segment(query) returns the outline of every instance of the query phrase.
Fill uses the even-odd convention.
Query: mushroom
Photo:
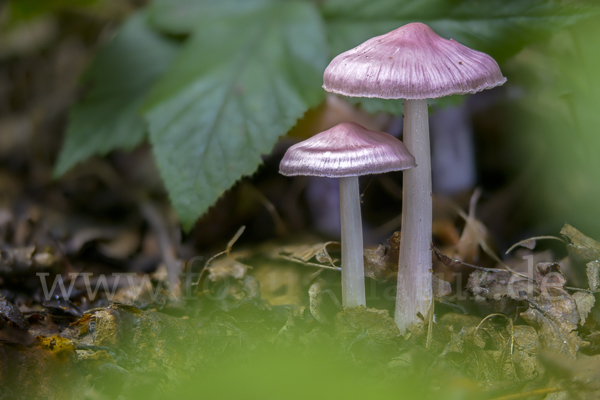
[[[490,56],[470,49],[451,39],[447,40],[439,36],[424,23],[410,23],[386,34],[368,40],[357,47],[339,55],[332,60],[324,74],[324,89],[330,92],[352,97],[375,97],[387,99],[404,99],[404,141],[408,149],[415,157],[418,167],[404,172],[403,188],[402,237],[401,241],[395,319],[402,334],[409,330],[420,330],[428,319],[432,304],[431,253],[430,249],[432,224],[431,173],[427,99],[450,95],[473,93],[503,84],[507,80],[502,75],[498,65]]]
[[[371,131],[356,123],[344,122],[314,136],[289,148],[280,163],[280,173],[287,176],[305,175],[322,177],[339,178],[340,195],[342,262],[342,302],[344,307],[366,306],[364,277],[363,245],[358,176],[412,168],[416,166],[414,157],[409,153],[403,143],[390,134]]]

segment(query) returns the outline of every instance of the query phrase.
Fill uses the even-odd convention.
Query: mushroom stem
[[[428,319],[432,301],[432,259],[430,246],[432,238],[432,208],[430,146],[427,99],[421,100],[404,100],[404,143],[407,148],[415,157],[417,167],[403,172],[403,190],[401,239],[396,302],[395,319],[400,331],[403,335],[408,331],[421,331]]]
[[[351,176],[339,178],[340,194],[341,225],[342,263],[342,301],[344,307],[356,307],[360,305],[366,305],[365,294],[365,283],[363,249],[363,241],[360,206],[360,200],[358,180],[358,176]]]

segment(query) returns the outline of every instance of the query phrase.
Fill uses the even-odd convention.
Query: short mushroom
[[[365,294],[362,228],[360,209],[360,200],[358,176],[370,174],[376,174],[416,167],[414,158],[400,141],[388,133],[371,131],[355,123],[344,122],[314,136],[289,148],[280,163],[280,173],[287,176],[305,175],[335,178],[339,178],[342,240],[342,302],[344,307],[355,307],[366,304]]]
[[[401,333],[422,327],[428,318],[432,303],[431,258],[430,250],[432,223],[431,175],[427,98],[436,98],[449,95],[473,93],[503,84],[507,80],[502,75],[498,65],[490,56],[470,49],[451,39],[447,40],[439,36],[424,23],[410,23],[386,34],[368,40],[357,47],[339,55],[331,61],[324,74],[324,89],[330,92],[352,97],[374,97],[388,99],[404,99],[404,141],[408,149],[415,157],[418,167],[404,172],[403,190],[402,234],[395,319]]]

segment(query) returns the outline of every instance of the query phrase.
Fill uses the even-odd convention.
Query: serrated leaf
[[[54,173],[56,178],[78,163],[95,154],[104,155],[115,149],[131,149],[142,142],[146,136],[146,126],[140,114],[141,106],[151,86],[158,77],[162,75],[175,56],[178,46],[162,37],[147,27],[143,13],[132,17],[122,26],[115,37],[98,55],[84,77],[84,81],[92,84],[92,89],[82,102],[74,106],[70,113],[66,136]]]
[[[196,26],[182,53],[165,77],[154,90],[147,104],[145,115],[149,123],[150,135],[158,165],[171,197],[172,202],[186,228],[190,228],[197,218],[208,209],[224,191],[228,189],[242,176],[252,174],[261,162],[261,155],[270,152],[278,137],[288,131],[308,108],[315,106],[323,100],[324,93],[320,87],[328,53],[322,21],[316,9],[311,3],[272,1],[260,9],[246,15],[206,20]]]
[[[452,38],[469,47],[489,54],[500,63],[518,52],[529,43],[541,40],[589,15],[598,11],[590,7],[578,7],[557,1],[539,0],[422,0],[327,0],[321,8],[326,21],[330,46],[333,56],[348,50],[375,36],[383,34],[411,22],[422,22],[427,24],[442,37]],[[380,111],[387,112],[398,110],[397,104],[390,104],[390,100],[374,99],[362,100],[358,101],[370,112]]]
[[[588,280],[588,285],[591,291],[597,292],[600,281],[600,273],[599,275],[600,267],[600,261],[595,260],[587,263],[586,266],[586,272]]]

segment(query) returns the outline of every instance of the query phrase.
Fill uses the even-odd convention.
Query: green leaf
[[[92,89],[82,102],[73,107],[70,113],[65,140],[54,173],[56,178],[78,163],[95,154],[104,155],[115,149],[131,149],[142,142],[146,136],[146,126],[140,114],[141,106],[151,86],[158,77],[162,75],[176,54],[177,46],[158,35],[146,25],[144,15],[134,15],[123,25],[113,40],[99,53],[84,77],[84,81],[92,85]]]
[[[500,62],[513,55],[529,43],[546,38],[558,30],[574,23],[583,17],[593,15],[596,11],[589,7],[566,6],[564,2],[549,0],[429,0],[423,1],[403,0],[327,0],[322,8],[326,20],[332,51],[337,54],[356,46],[371,37],[383,34],[411,22],[422,22],[427,24],[443,37],[452,38],[467,46],[486,53],[490,55]]]
[[[446,38],[452,38],[469,47],[489,54],[500,63],[514,55],[528,44],[545,39],[555,32],[597,12],[597,8],[567,5],[563,2],[547,0],[358,0],[327,0],[321,8],[326,21],[330,46],[333,56],[348,50],[375,36],[383,34],[411,22],[424,22],[440,35]],[[393,110],[398,107],[389,100],[370,99],[367,101],[361,100],[369,112]]]
[[[169,72],[154,90],[146,106],[151,140],[158,165],[174,206],[186,228],[190,228],[198,217],[208,209],[224,191],[230,188],[241,176],[252,174],[261,162],[261,155],[269,153],[280,135],[285,134],[308,108],[318,105],[324,99],[324,91],[320,88],[328,54],[322,20],[312,3],[271,1],[264,6],[248,14],[223,18],[204,19],[194,29],[193,34]]]
[[[149,10],[150,20],[153,26],[164,31],[175,34],[185,34],[191,32],[206,21],[222,18],[228,18],[234,16],[239,16],[257,11],[272,3],[274,0],[160,0],[155,0],[150,6]]]

